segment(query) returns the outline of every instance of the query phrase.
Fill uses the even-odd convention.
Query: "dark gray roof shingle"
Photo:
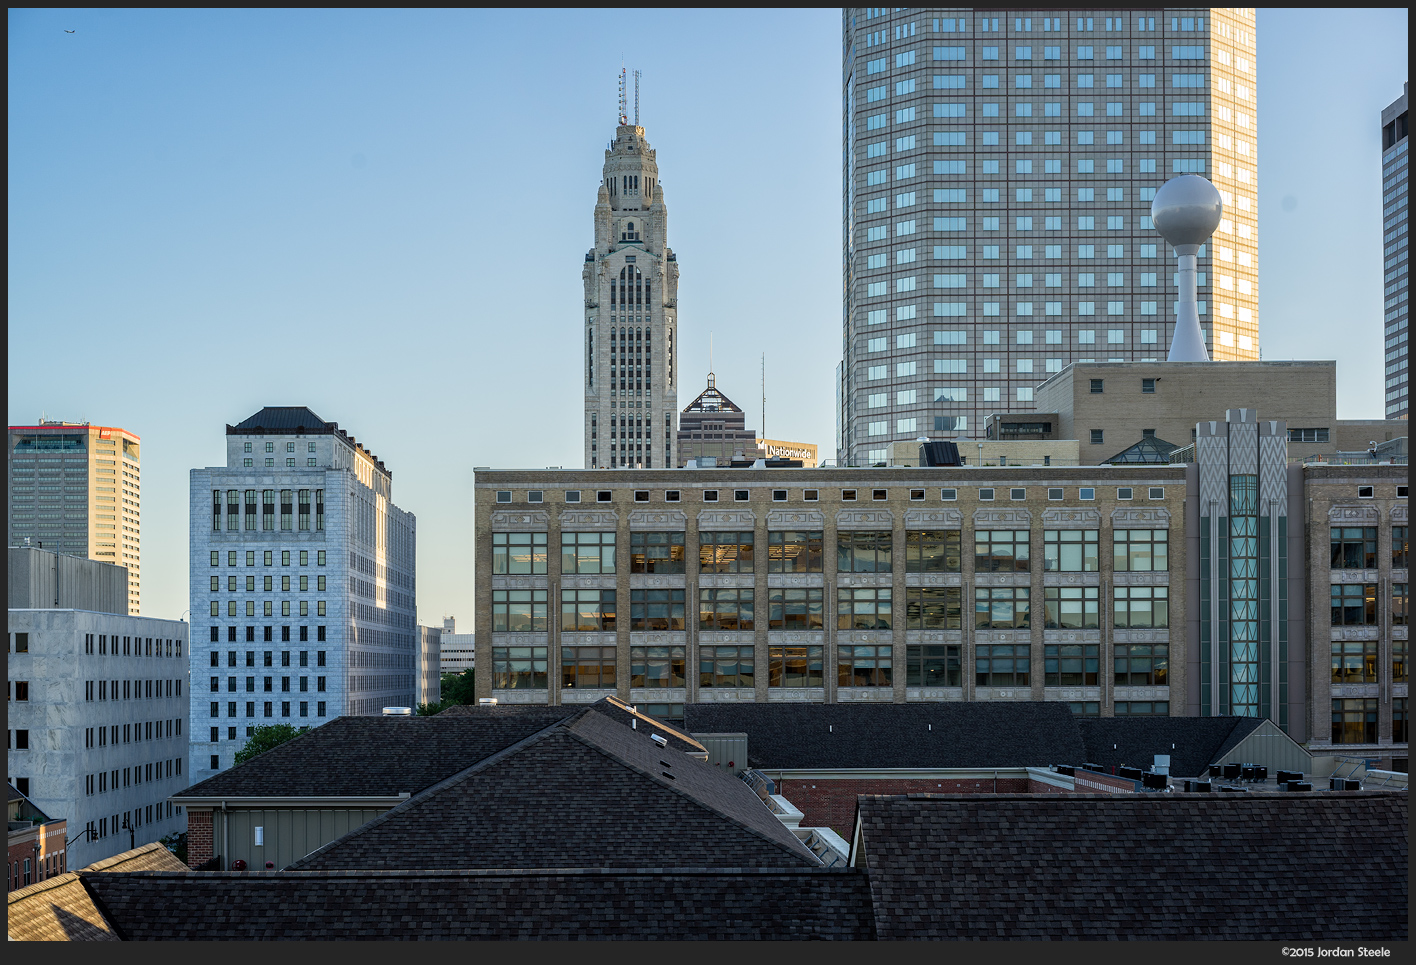
[[[515,743],[578,712],[578,708],[541,708],[519,712],[487,712],[461,717],[342,717],[313,729],[246,762],[192,786],[174,796],[174,800],[215,797],[344,796],[395,796],[406,791],[412,795]]]
[[[1087,761],[1100,764],[1108,768],[1125,765],[1149,769],[1156,755],[1171,755],[1170,775],[1181,778],[1206,776],[1208,764],[1219,762],[1228,751],[1263,724],[1263,719],[1244,717],[1123,717],[1119,718],[1080,718],[1078,724],[1086,749]]]
[[[792,940],[867,940],[874,937],[866,876],[850,871],[716,868],[653,872],[603,869],[463,872],[331,872],[140,874],[85,875],[86,881],[126,940],[605,940],[609,939]]]
[[[1085,752],[1075,718],[1064,702],[944,702],[893,704],[817,704],[793,703],[727,704],[694,703],[685,706],[685,729],[695,735],[736,732],[748,733],[748,762],[753,767],[792,769],[1017,767],[1082,762]]]
[[[1404,793],[1320,794],[1250,795],[1166,794],[1116,795],[923,795],[860,798],[859,820],[879,939],[987,939],[1342,940],[1387,941],[1407,938],[1407,803]]]
[[[820,863],[743,782],[707,764],[653,743],[647,735],[588,709],[448,779],[291,865],[293,870],[447,869],[529,867],[710,867],[718,862],[757,867],[815,867]]]
[[[586,706],[595,711],[621,723],[627,727],[646,727],[665,738],[670,748],[686,752],[702,752],[706,749],[680,727],[650,716],[636,705],[627,703],[615,697],[606,697]],[[489,713],[537,712],[545,709],[538,705],[508,705],[455,705],[440,712],[438,716],[473,716]]]

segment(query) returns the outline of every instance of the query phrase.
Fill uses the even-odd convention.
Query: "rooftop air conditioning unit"
[[[405,706],[403,707],[387,706],[382,709],[383,716],[413,716],[413,709]]]
[[[484,697],[478,699],[478,706],[496,706],[498,702],[498,699],[493,697]]]

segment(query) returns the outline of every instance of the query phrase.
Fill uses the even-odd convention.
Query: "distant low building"
[[[746,429],[744,411],[716,387],[714,374],[710,371],[706,388],[680,413],[677,440],[677,466],[682,467],[693,459],[698,466],[711,465],[728,466],[735,460],[760,458],[761,454],[755,430]]]
[[[1006,438],[999,440],[958,439],[957,445],[963,465],[985,467],[1002,466],[1077,466],[1079,462],[1079,446],[1075,440],[1055,439],[1025,439]],[[919,467],[919,441],[893,442],[887,448],[888,466]]]
[[[766,459],[800,460],[802,468],[816,468],[819,463],[817,444],[777,440],[761,439],[758,444]]]
[[[460,673],[475,666],[475,633],[456,634],[455,617],[444,618],[443,627],[440,634],[440,644],[439,659],[441,673]]]

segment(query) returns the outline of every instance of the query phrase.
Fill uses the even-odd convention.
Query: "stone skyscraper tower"
[[[603,175],[594,212],[595,246],[586,254],[584,269],[585,420],[584,425],[584,466],[589,467],[673,467],[677,424],[676,310],[678,271],[675,254],[666,244],[667,214],[655,156],[636,117],[630,125],[622,98],[615,140],[606,148]]]

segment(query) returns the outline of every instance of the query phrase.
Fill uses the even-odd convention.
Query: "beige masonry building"
[[[819,701],[1063,700],[1087,715],[1183,713],[1186,705],[1183,511],[1186,468],[1178,466],[1093,467],[564,471],[481,471],[476,474],[477,693],[504,703],[579,703],[613,694],[670,717],[695,701]]]
[[[1311,633],[1309,731],[1314,752],[1379,759],[1383,766],[1406,771],[1409,739],[1409,534],[1407,466],[1401,465],[1308,466],[1301,469],[1308,533],[1306,566],[1311,582],[1308,617]]]
[[[1260,409],[1264,417],[1284,420],[1288,428],[1288,459],[1295,460],[1342,451],[1365,451],[1371,441],[1381,442],[1408,434],[1403,420],[1339,420],[1337,416],[1336,362],[1329,360],[1307,361],[1233,361],[1222,365],[1198,362],[1075,362],[1036,387],[1035,411],[1050,421],[1052,439],[1075,440],[1082,465],[1101,464],[1150,437],[1180,449],[1194,443],[1196,426],[1231,408]]]

